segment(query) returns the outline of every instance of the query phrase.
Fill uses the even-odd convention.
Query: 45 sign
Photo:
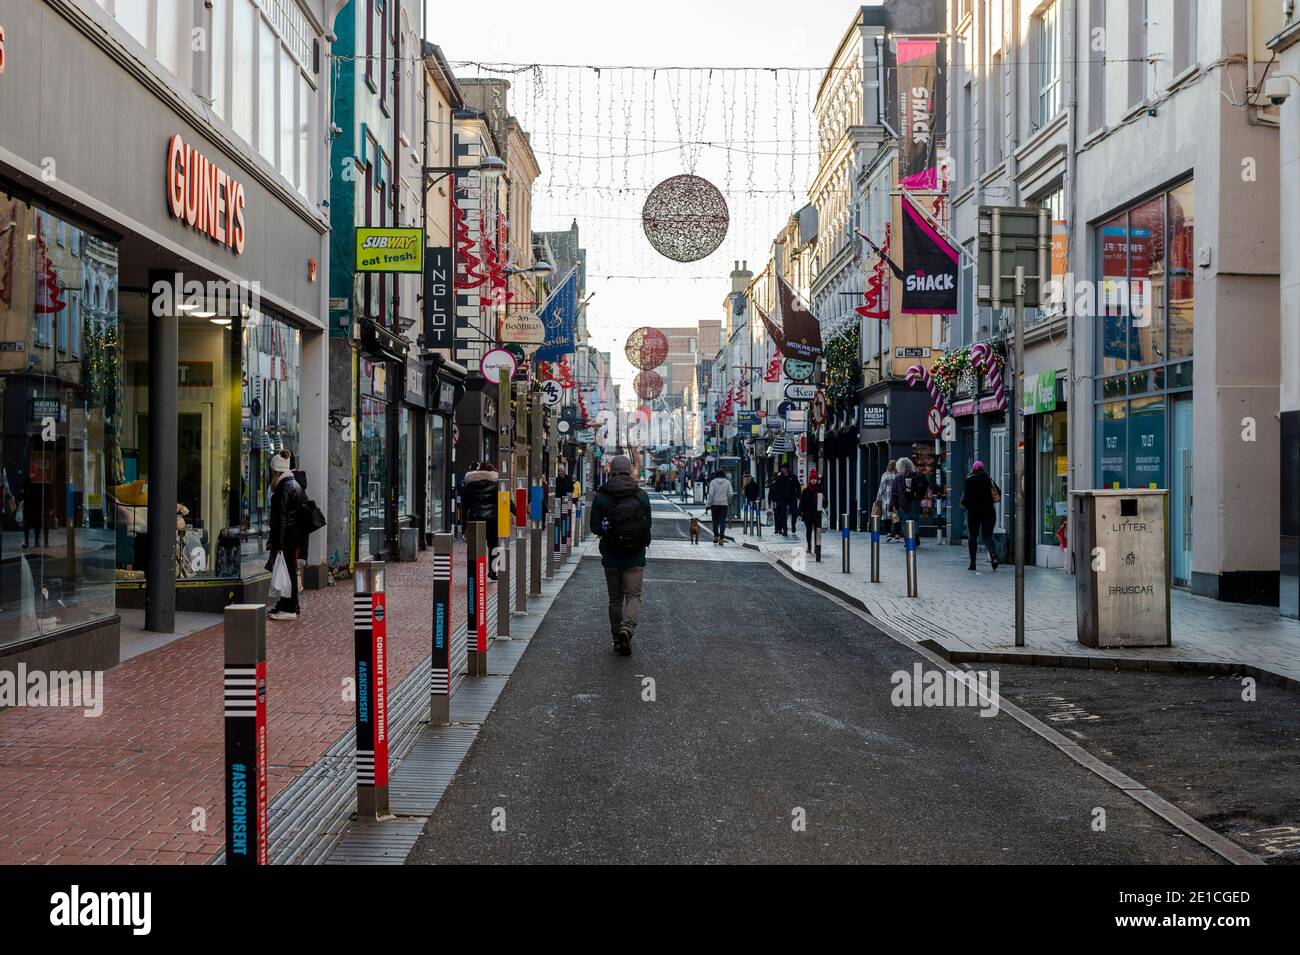
[[[548,379],[541,384],[541,398],[542,404],[546,407],[553,407],[559,404],[563,395],[563,390],[559,382],[552,379]]]

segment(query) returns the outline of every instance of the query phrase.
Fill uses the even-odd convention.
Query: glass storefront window
[[[1169,271],[1168,309],[1169,313],[1168,352],[1170,360],[1189,357],[1193,354],[1192,334],[1194,325],[1193,314],[1194,244],[1194,197],[1193,184],[1188,182],[1172,190],[1168,195]]]
[[[1102,374],[1110,374],[1124,370],[1127,366],[1126,330],[1128,325],[1128,316],[1120,301],[1119,286],[1127,281],[1127,216],[1120,215],[1106,223],[1099,229],[1102,286],[1098,294],[1102,341],[1101,346]]]
[[[1131,401],[1129,411],[1128,442],[1128,457],[1129,469],[1126,487],[1141,488],[1166,488],[1165,450],[1166,444],[1166,426],[1165,401],[1164,396]]]
[[[412,472],[414,463],[410,448],[411,410],[405,407],[400,407],[398,415],[398,448],[397,452],[398,468],[398,517],[403,518],[411,514],[415,499],[411,494],[414,487]]]
[[[224,302],[208,301],[203,309],[181,313],[176,319],[178,336],[177,467],[177,519],[175,525],[160,532],[175,536],[176,579],[216,577],[220,532],[236,523],[238,511],[238,460],[233,453],[236,425],[231,415],[238,380],[235,376],[234,318],[228,315]],[[147,507],[150,468],[150,419],[148,326],[151,319],[149,297],[140,291],[121,296],[123,411],[120,438],[123,473],[118,502],[118,577],[125,580],[144,581],[150,535]]]
[[[242,570],[245,576],[263,570],[267,557],[271,495],[269,460],[278,451],[288,449],[293,455],[296,469],[303,467],[299,458],[300,379],[296,369],[301,368],[301,333],[295,328],[267,313],[252,310],[241,325],[241,363],[242,371],[240,435],[240,529]],[[325,476],[306,474],[308,496],[318,495],[314,485],[324,486]]]
[[[358,560],[372,559],[383,551],[385,534],[385,491],[389,477],[387,473],[387,403],[389,370],[384,362],[363,358],[361,362],[360,388],[361,392],[357,470],[357,540]]]
[[[117,303],[118,247],[80,229],[56,215],[0,192],[0,493],[0,647],[108,617],[115,612],[114,578],[118,531],[114,489],[122,480],[118,441],[121,400]],[[69,332],[56,342],[55,327]]]
[[[1109,402],[1100,407],[1098,443],[1100,458],[1100,484],[1101,488],[1116,489],[1124,486],[1127,479],[1127,402]]]
[[[449,527],[444,511],[444,490],[447,482],[446,447],[447,435],[444,418],[440,415],[428,414],[429,427],[428,456],[430,475],[430,489],[428,497],[428,529],[432,532],[440,532]]]
[[[1039,422],[1038,468],[1039,544],[1057,545],[1056,531],[1068,512],[1067,414],[1063,411],[1042,415]]]
[[[1135,208],[1129,215],[1129,280],[1130,312],[1135,316],[1130,327],[1129,360],[1134,365],[1145,366],[1164,362],[1167,357],[1165,353],[1165,304],[1167,280],[1165,261],[1164,196],[1159,196]]]

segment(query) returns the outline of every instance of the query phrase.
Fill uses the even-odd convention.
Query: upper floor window
[[[1038,62],[1038,120],[1040,127],[1050,121],[1060,109],[1062,97],[1061,54],[1061,40],[1059,18],[1059,3],[1053,2],[1043,9],[1037,18],[1037,45],[1036,58]]]

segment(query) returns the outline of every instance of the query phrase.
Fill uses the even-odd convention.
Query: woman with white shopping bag
[[[270,464],[272,488],[270,515],[270,556],[266,566],[272,573],[272,589],[280,596],[275,608],[267,615],[269,619],[279,621],[296,620],[299,612],[299,595],[297,579],[297,562],[302,542],[300,531],[300,514],[306,496],[293,474],[290,453],[284,449],[272,456]]]

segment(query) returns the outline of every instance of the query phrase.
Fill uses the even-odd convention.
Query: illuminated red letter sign
[[[172,216],[207,234],[215,241],[243,254],[245,241],[245,224],[244,217],[245,193],[242,184],[212,163],[196,149],[186,146],[179,134],[174,134],[168,142],[166,166],[166,191],[169,210]]]

